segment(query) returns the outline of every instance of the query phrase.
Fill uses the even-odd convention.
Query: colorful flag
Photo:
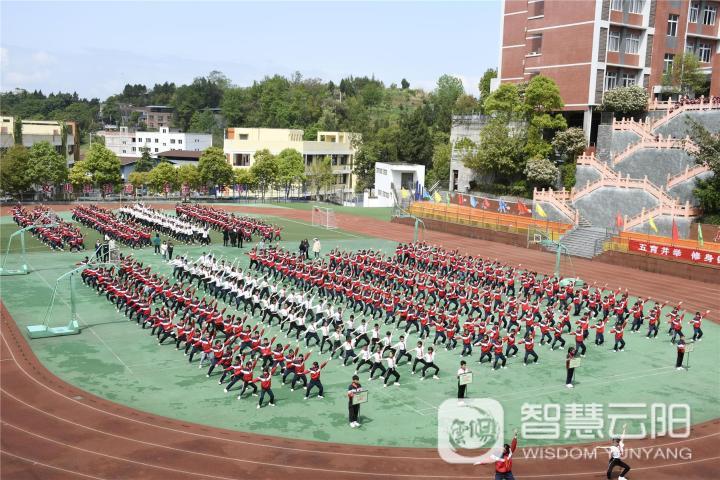
[[[655,223],[653,218],[648,219],[648,223],[651,229],[656,233],[658,233],[658,229]]]
[[[401,188],[401,198],[403,199],[407,199],[410,195],[409,191],[407,189],[403,188]]]
[[[42,187],[42,191],[46,194],[48,194],[48,195],[52,193],[52,185],[48,184],[44,184]]]
[[[91,184],[84,184],[83,187],[83,193],[91,193],[93,190],[93,188]]]
[[[616,216],[616,227],[619,229],[617,230],[622,230],[624,225],[624,221],[622,215],[618,212]]]
[[[472,208],[476,208],[478,204],[476,198],[471,196],[470,199],[470,204]]]
[[[487,198],[484,198],[482,204],[482,208],[485,209],[489,209],[490,207],[490,203]]]
[[[190,193],[190,189],[189,185],[185,184],[183,184],[182,187],[182,193],[183,195],[187,195]]]
[[[679,233],[677,223],[676,223],[674,218],[673,217],[672,224],[672,241],[675,242],[679,240]]]
[[[128,183],[126,184],[125,184],[123,189],[126,194],[132,194],[133,192],[134,187],[133,184],[129,183]]]
[[[64,188],[65,192],[70,193],[74,192],[73,191],[73,187],[72,183],[68,182],[64,184]]]
[[[103,190],[105,194],[109,194],[113,192],[113,185],[112,185],[108,183],[103,185]]]
[[[435,203],[440,203],[442,200],[442,198],[440,194],[436,191],[433,196]]]
[[[448,192],[445,193],[445,197],[444,199],[446,204],[449,205],[450,203],[451,198],[450,197],[450,193]]]
[[[509,209],[506,202],[502,199],[499,200],[498,212],[505,213],[507,213]]]
[[[698,223],[698,226],[697,235],[698,244],[701,248],[704,244],[704,240],[703,237],[702,228],[700,223]]]
[[[523,202],[518,202],[517,205],[518,213],[522,215],[530,214],[530,210],[527,207]]]
[[[538,202],[535,205],[535,209],[538,214],[539,215],[544,218],[548,217],[546,213]]]
[[[425,190],[423,188],[422,197],[425,200],[430,200],[432,198],[429,193]]]
[[[458,205],[463,205],[464,203],[463,195],[458,193],[456,196],[457,197],[457,201]]]

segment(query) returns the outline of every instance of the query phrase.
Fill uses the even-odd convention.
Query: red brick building
[[[558,83],[567,111],[585,116],[582,120],[588,132],[593,108],[601,103],[604,91],[621,86],[641,85],[654,95],[660,94],[663,73],[673,61],[676,55],[685,51],[695,53],[701,60],[701,68],[712,77],[710,95],[720,95],[720,1],[708,0],[503,0],[502,40],[498,75],[501,83],[527,81],[535,75],[541,74],[552,78]]]

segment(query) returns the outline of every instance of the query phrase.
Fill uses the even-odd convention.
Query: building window
[[[623,9],[623,0],[612,0],[611,5],[611,9],[615,11],[622,11]]]
[[[608,50],[612,52],[619,52],[620,44],[620,31],[610,31],[609,33]]]
[[[132,147],[132,151],[135,152],[136,151],[136,147]]]
[[[536,34],[526,38],[530,41],[530,55],[540,55],[542,51],[542,41],[543,37],[542,34]]]
[[[674,61],[674,54],[668,53],[666,53],[664,57],[663,72],[665,74],[669,73],[672,69]]]
[[[694,2],[690,4],[689,11],[689,22],[692,23],[697,23],[698,21],[700,7],[699,3]]]
[[[136,141],[136,140],[133,136],[131,139],[132,144],[133,143],[137,142]]]
[[[183,143],[182,139],[178,139],[178,144],[182,144]]]
[[[637,14],[641,14],[643,9],[644,4],[644,0],[631,0],[630,2],[629,13]]]
[[[717,8],[716,6],[706,5],[703,11],[703,25],[714,25],[716,20]]]
[[[123,148],[122,153],[126,153],[126,150],[124,149]]]
[[[677,35],[677,30],[679,18],[680,17],[676,14],[670,14],[668,17],[667,36],[676,37]]]
[[[155,148],[154,151],[155,152],[157,153],[159,151],[158,148]]]
[[[617,73],[615,72],[607,72],[606,74],[605,85],[605,90],[611,90],[617,87]]]
[[[233,154],[233,166],[240,167],[245,167],[250,166],[250,154]]]
[[[249,136],[248,134],[238,134],[237,139],[240,140],[248,140]]]
[[[622,73],[621,78],[621,86],[626,87],[632,86],[636,84],[636,78],[634,74],[624,73]]]
[[[170,143],[173,144],[175,144],[175,139],[170,139]]]
[[[159,143],[159,139],[157,138],[155,138],[155,143]]]
[[[638,54],[640,42],[639,34],[631,33],[626,37],[625,42],[625,52],[629,54]]]
[[[146,142],[149,143],[151,143],[152,139],[150,138],[146,138]]]
[[[702,43],[698,43],[696,53],[699,58],[700,62],[709,63],[711,54],[711,48],[709,44]]]

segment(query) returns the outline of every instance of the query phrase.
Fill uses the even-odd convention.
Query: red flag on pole
[[[459,205],[463,205],[463,198],[462,194],[457,193],[459,194],[455,195],[457,196],[457,204]]]
[[[679,233],[677,224],[674,218],[672,220],[672,241],[675,242],[679,240]]]
[[[528,214],[531,212],[523,202],[519,202],[517,203],[518,213],[522,215]]]
[[[622,230],[624,225],[624,221],[622,215],[618,212],[616,216],[616,225],[618,229],[618,230]]]

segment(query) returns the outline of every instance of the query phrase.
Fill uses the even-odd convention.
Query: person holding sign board
[[[457,398],[461,401],[465,398],[467,385],[472,383],[472,373],[467,366],[466,361],[460,361],[460,367],[457,373],[458,383],[458,391]]]
[[[353,375],[352,382],[348,387],[348,398],[349,422],[352,429],[361,426],[358,421],[360,406],[363,395],[361,395],[364,391],[359,381],[359,377],[357,375]],[[364,401],[367,401],[367,397],[364,395]]]
[[[566,368],[567,372],[566,381],[566,388],[573,388],[574,386],[572,382],[575,368],[580,366],[580,359],[576,357],[576,352],[574,347],[570,347],[567,354],[566,361]]]

